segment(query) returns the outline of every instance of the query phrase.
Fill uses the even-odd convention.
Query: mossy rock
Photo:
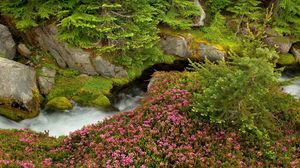
[[[286,66],[287,65],[292,65],[296,64],[296,60],[294,56],[291,54],[281,54],[278,60],[278,64]]]
[[[30,119],[35,117],[38,116],[40,111],[39,104],[41,102],[41,98],[42,98],[38,91],[34,89],[33,92],[33,100],[29,103],[28,104],[32,105],[33,108],[31,109],[26,109],[22,103],[12,99],[8,98],[0,98],[0,102],[3,104],[0,104],[0,115],[4,116],[5,117],[14,121],[20,121],[26,119]]]
[[[38,116],[39,112],[40,111],[34,111],[28,112],[30,111],[24,111],[20,109],[14,108],[7,106],[0,106],[0,113],[1,115],[14,121],[20,121],[24,119],[34,118],[34,117]]]
[[[50,111],[59,110],[69,110],[73,108],[73,106],[71,102],[65,97],[57,97],[49,101],[46,105],[46,109]]]
[[[110,95],[110,90],[112,89],[114,81],[113,80],[97,76],[87,76],[83,75],[75,76],[77,74],[72,74],[71,76],[67,75],[66,77],[65,73],[59,73],[54,87],[47,96],[47,101],[49,101],[57,97],[66,97],[67,99],[76,101],[79,105],[86,106],[99,106],[96,104],[94,104],[94,102],[99,96],[104,95]]]
[[[105,95],[102,95],[100,96],[96,99],[95,99],[93,103],[97,106],[107,108],[111,106],[111,102],[110,101]]]

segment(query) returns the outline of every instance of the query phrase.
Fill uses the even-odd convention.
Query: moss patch
[[[291,54],[284,54],[280,55],[280,56],[278,60],[278,64],[283,65],[292,65],[296,63],[296,61],[295,57]]]
[[[47,101],[51,100],[56,97],[65,97],[69,99],[69,100],[73,100],[80,104],[80,105],[89,106],[97,106],[97,104],[94,104],[94,100],[95,100],[101,95],[109,95],[111,90],[113,86],[113,84],[112,80],[105,78],[97,76],[88,76],[82,75],[76,76],[77,74],[73,72],[70,72],[70,70],[60,70],[59,74],[56,78],[56,82],[54,87],[50,92],[47,97]]]
[[[38,116],[38,115],[40,111],[40,104],[41,100],[39,92],[37,89],[33,89],[32,92],[33,96],[31,101],[26,104],[26,107],[23,106],[22,103],[10,98],[0,98],[0,115],[5,116],[5,117],[15,121],[20,121],[26,119],[34,118],[34,117]]]
[[[30,112],[7,106],[0,106],[0,113],[1,115],[14,121],[20,121],[24,119],[27,119],[36,117],[39,113],[39,111],[34,111]]]
[[[73,108],[73,106],[71,102],[65,97],[57,97],[49,101],[46,105],[46,109],[51,111],[52,110],[69,110]]]
[[[106,108],[111,106],[110,100],[104,95],[100,95],[99,97],[95,99],[93,103],[97,106],[104,107]]]

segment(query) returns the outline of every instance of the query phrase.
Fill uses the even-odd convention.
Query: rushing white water
[[[118,111],[112,111],[110,112],[95,108],[75,106],[72,110],[68,110],[63,112],[55,112],[49,113],[42,111],[39,116],[33,119],[29,119],[19,122],[15,122],[0,116],[0,128],[5,129],[22,129],[27,128],[39,132],[43,132],[47,131],[50,136],[56,136],[67,135],[71,132],[81,128],[86,125],[96,123],[103,120],[108,117],[116,113]],[[128,94],[121,93],[118,95],[119,101],[113,106],[120,111],[124,111],[129,110],[135,108],[138,104],[142,94],[141,90],[136,90],[134,93]]]
[[[292,83],[288,85],[283,87],[283,91],[292,95],[296,97],[296,98],[300,98],[300,80],[294,80],[296,81],[290,82]],[[284,76],[279,79],[282,81],[289,80],[291,77]]]

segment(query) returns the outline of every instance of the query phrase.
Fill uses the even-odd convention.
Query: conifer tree
[[[275,30],[279,32],[280,33],[288,35],[295,35],[293,36],[297,39],[300,39],[300,1],[298,0],[277,0],[275,3],[275,7],[274,22]]]

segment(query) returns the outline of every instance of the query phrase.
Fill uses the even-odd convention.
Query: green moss
[[[141,76],[143,69],[139,68],[132,68],[128,69],[127,73],[128,71],[128,76],[130,80],[132,80],[140,76]]]
[[[113,85],[117,86],[121,86],[129,83],[129,80],[126,78],[111,78],[111,79],[113,83]]]
[[[10,99],[1,98],[0,101],[0,102],[4,104],[1,104],[0,107],[0,115],[5,116],[5,117],[15,121],[20,121],[24,119],[32,118],[36,117],[39,113],[39,111],[37,110],[32,111],[28,111],[17,108],[15,108],[11,107],[11,105],[14,101]]]
[[[1,115],[14,121],[20,121],[24,119],[27,119],[36,117],[39,113],[38,111],[29,112],[7,106],[0,106],[0,115]]]
[[[39,115],[40,109],[41,96],[39,93],[38,89],[37,88],[32,90],[33,97],[31,101],[27,104],[28,108],[29,109],[21,108],[16,108],[12,107],[12,103],[14,103],[23,104],[18,102],[17,101],[10,98],[0,98],[0,103],[1,101],[0,108],[0,115],[5,116],[5,117],[15,121],[20,121],[26,119],[34,118],[35,117]]]
[[[49,110],[69,110],[73,108],[73,106],[71,102],[65,97],[57,97],[49,101],[46,105],[46,109]]]
[[[32,49],[33,53],[31,59],[32,63],[38,68],[40,68],[44,66],[51,66],[51,68],[56,67],[57,67],[55,59],[51,55],[44,51],[40,48],[36,48]]]
[[[110,107],[111,105],[110,100],[104,95],[100,95],[99,97],[95,99],[93,103],[97,106],[104,107]]]
[[[57,73],[62,76],[65,77],[69,77],[70,78],[78,76],[80,74],[78,70],[70,69],[63,69],[57,68]]]
[[[278,60],[278,64],[283,65],[292,65],[296,63],[296,61],[295,57],[291,54],[284,54],[280,55],[280,56]]]

